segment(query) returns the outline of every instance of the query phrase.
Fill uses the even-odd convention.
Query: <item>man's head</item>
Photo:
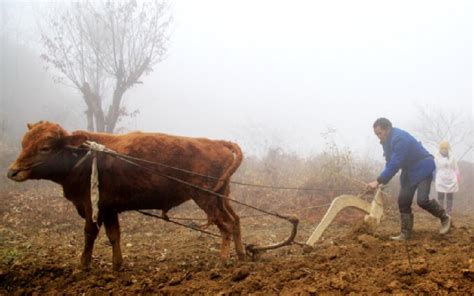
[[[388,119],[384,118],[379,118],[374,122],[373,126],[374,132],[379,139],[380,139],[380,143],[383,144],[387,139],[389,135],[392,128],[392,124]]]

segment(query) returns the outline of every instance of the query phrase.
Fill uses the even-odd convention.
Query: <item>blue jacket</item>
[[[400,178],[401,186],[414,186],[428,177],[432,177],[435,169],[435,163],[432,155],[411,135],[407,132],[393,127],[387,139],[383,144],[384,156],[386,160],[386,164],[384,170],[377,179],[378,183],[387,184],[396,173],[401,169],[402,173]]]

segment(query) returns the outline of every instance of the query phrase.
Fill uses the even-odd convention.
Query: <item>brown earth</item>
[[[263,254],[254,262],[237,262],[234,257],[224,266],[219,261],[219,240],[209,236],[134,212],[121,214],[124,267],[121,272],[113,272],[111,266],[111,248],[102,229],[95,246],[92,270],[85,272],[77,268],[83,241],[83,222],[72,205],[62,197],[59,188],[16,190],[0,193],[0,295],[83,294],[179,294],[216,294],[223,295],[244,294],[267,295],[368,294],[414,294],[437,295],[449,294],[474,295],[474,216],[454,213],[455,226],[447,236],[438,235],[438,221],[419,209],[415,213],[415,231],[413,239],[407,243],[390,241],[388,237],[398,231],[398,217],[389,211],[376,231],[366,231],[360,222],[362,215],[354,212],[339,219],[326,232],[323,240],[313,248],[296,244]],[[264,216],[242,218],[243,239],[245,243],[260,245],[280,241],[288,235],[290,227],[286,222]],[[311,210],[314,215],[296,213],[301,220],[296,241],[305,242],[325,211]],[[203,218],[203,214],[190,203],[170,212],[170,216]],[[243,217],[251,212],[238,208]]]

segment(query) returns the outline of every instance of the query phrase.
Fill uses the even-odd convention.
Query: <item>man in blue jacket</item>
[[[429,195],[435,167],[433,156],[411,135],[407,132],[392,126],[391,122],[385,118],[378,118],[373,125],[374,131],[383,146],[384,156],[386,160],[385,168],[376,180],[368,184],[369,189],[375,190],[381,184],[387,184],[396,173],[401,169],[401,174],[400,178],[401,186],[400,192],[398,198],[398,202],[401,219],[401,234],[391,238],[395,240],[406,240],[410,238],[413,226],[413,216],[411,206],[416,191],[417,193],[417,202],[419,206],[441,220],[441,225],[440,234],[445,234],[449,231],[451,224],[451,218],[439,204],[436,200],[430,200]]]

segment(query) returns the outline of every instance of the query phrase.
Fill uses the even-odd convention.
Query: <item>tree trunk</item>
[[[87,130],[90,131],[94,131],[94,119],[92,110],[88,107],[89,108],[85,111],[87,118]]]
[[[81,89],[85,101],[88,106],[88,112],[91,112],[95,121],[95,125],[96,131],[101,132],[105,131],[105,122],[104,113],[102,109],[101,100],[100,96],[92,91],[88,83],[86,81]],[[91,127],[93,128],[93,122]],[[88,121],[89,123],[89,118]]]
[[[116,125],[121,114],[120,113],[120,106],[122,97],[125,91],[120,87],[117,87],[114,92],[113,97],[112,103],[109,108],[109,110],[107,116],[106,132],[111,133],[113,133],[115,129]]]

